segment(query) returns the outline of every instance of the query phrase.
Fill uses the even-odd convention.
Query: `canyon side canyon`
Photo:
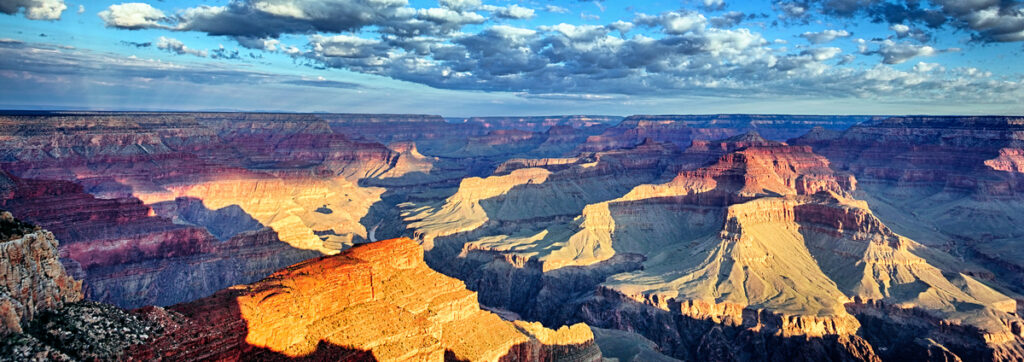
[[[7,112],[0,119],[0,360],[226,360],[717,361],[1024,361],[1024,117],[711,115],[671,115],[442,118],[428,115],[94,112]]]

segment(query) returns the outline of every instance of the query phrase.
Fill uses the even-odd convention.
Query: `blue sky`
[[[748,2],[725,0],[652,1],[354,0],[234,0],[129,2],[50,0],[0,0],[0,109],[215,110],[398,113],[428,113],[449,116],[494,115],[690,113],[895,114],[1024,114],[1024,61],[1024,11],[1018,2],[1002,0],[779,0]]]

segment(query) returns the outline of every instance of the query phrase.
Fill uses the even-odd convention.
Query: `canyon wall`
[[[572,194],[552,193],[518,215],[537,215],[518,219],[503,217],[500,209],[474,208],[482,221],[456,229],[432,210],[449,210],[447,206],[484,205],[489,199],[511,200],[529,187],[539,187],[565,177],[584,183],[593,165],[570,159],[511,161],[498,169],[509,176],[525,172],[544,173],[544,179],[508,184],[501,175],[487,178],[496,194],[469,192],[484,186],[463,187],[444,205],[410,214],[418,221],[409,224],[423,240],[429,240],[428,260],[436,269],[467,281],[487,305],[507,309],[525,317],[554,324],[581,321],[600,327],[635,331],[658,344],[663,351],[677,358],[692,359],[713,355],[727,358],[765,360],[811,355],[832,360],[872,360],[902,357],[893,350],[942,350],[970,359],[995,360],[1017,355],[1023,342],[1015,297],[970,275],[986,275],[981,269],[897,234],[872,214],[867,203],[854,198],[860,185],[851,174],[832,170],[829,160],[812,152],[812,147],[788,145],[748,133],[717,142],[696,142],[669,165],[646,164],[655,169],[676,171],[674,177],[656,177],[661,183],[639,184],[615,197],[563,210],[568,217],[537,212],[552,204],[571,204]],[[946,336],[924,344],[900,330],[904,324],[916,325],[931,336]],[[895,310],[922,318],[876,319]],[[865,334],[861,322],[871,323],[870,335]]]

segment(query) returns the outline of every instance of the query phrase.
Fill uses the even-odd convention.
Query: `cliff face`
[[[280,271],[257,283],[229,288],[206,298],[168,308],[146,308],[137,312],[163,324],[165,333],[151,342],[128,349],[128,355],[141,359],[159,357],[180,360],[209,359],[239,359],[330,358],[334,360],[439,360],[455,358],[461,360],[564,360],[595,361],[601,358],[589,327],[580,324],[551,331],[537,324],[504,321],[496,315],[479,309],[475,293],[465,289],[463,283],[430,270],[423,261],[420,245],[408,239],[393,239],[357,247],[337,255],[307,261]]]
[[[45,310],[61,308],[64,304],[78,301],[82,298],[81,283],[68,275],[58,259],[58,242],[50,232],[18,221],[8,211],[0,211],[0,337],[5,336],[9,333],[19,333],[23,331],[23,326]]]
[[[171,219],[150,215],[156,212],[135,198],[100,199],[84,192],[81,186],[67,181],[25,180],[12,176],[7,178],[7,195],[0,205],[23,212],[26,218],[52,231],[56,238],[63,241],[60,246],[61,260],[72,275],[84,282],[84,294],[91,299],[116,304],[123,307],[137,307],[149,304],[167,305],[204,296],[233,284],[258,280],[282,266],[315,256],[316,252],[296,249],[281,241],[278,233],[249,218],[247,223],[236,223],[241,215],[222,209],[223,220],[207,215],[215,212],[206,208],[202,202],[181,200],[182,208],[189,218],[175,223]],[[214,227],[226,224],[241,226],[227,233],[223,227]],[[214,236],[204,225],[217,232],[223,241]],[[191,205],[192,211],[185,212],[186,203]],[[196,213],[203,213],[208,217],[197,217]]]

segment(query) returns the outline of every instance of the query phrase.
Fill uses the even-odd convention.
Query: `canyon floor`
[[[1024,359],[1024,118],[741,115],[490,117],[452,119],[423,115],[227,113],[25,112],[0,115],[0,209],[8,211],[0,219],[0,318],[3,360],[473,360],[656,361],[660,360],[1005,361]]]

